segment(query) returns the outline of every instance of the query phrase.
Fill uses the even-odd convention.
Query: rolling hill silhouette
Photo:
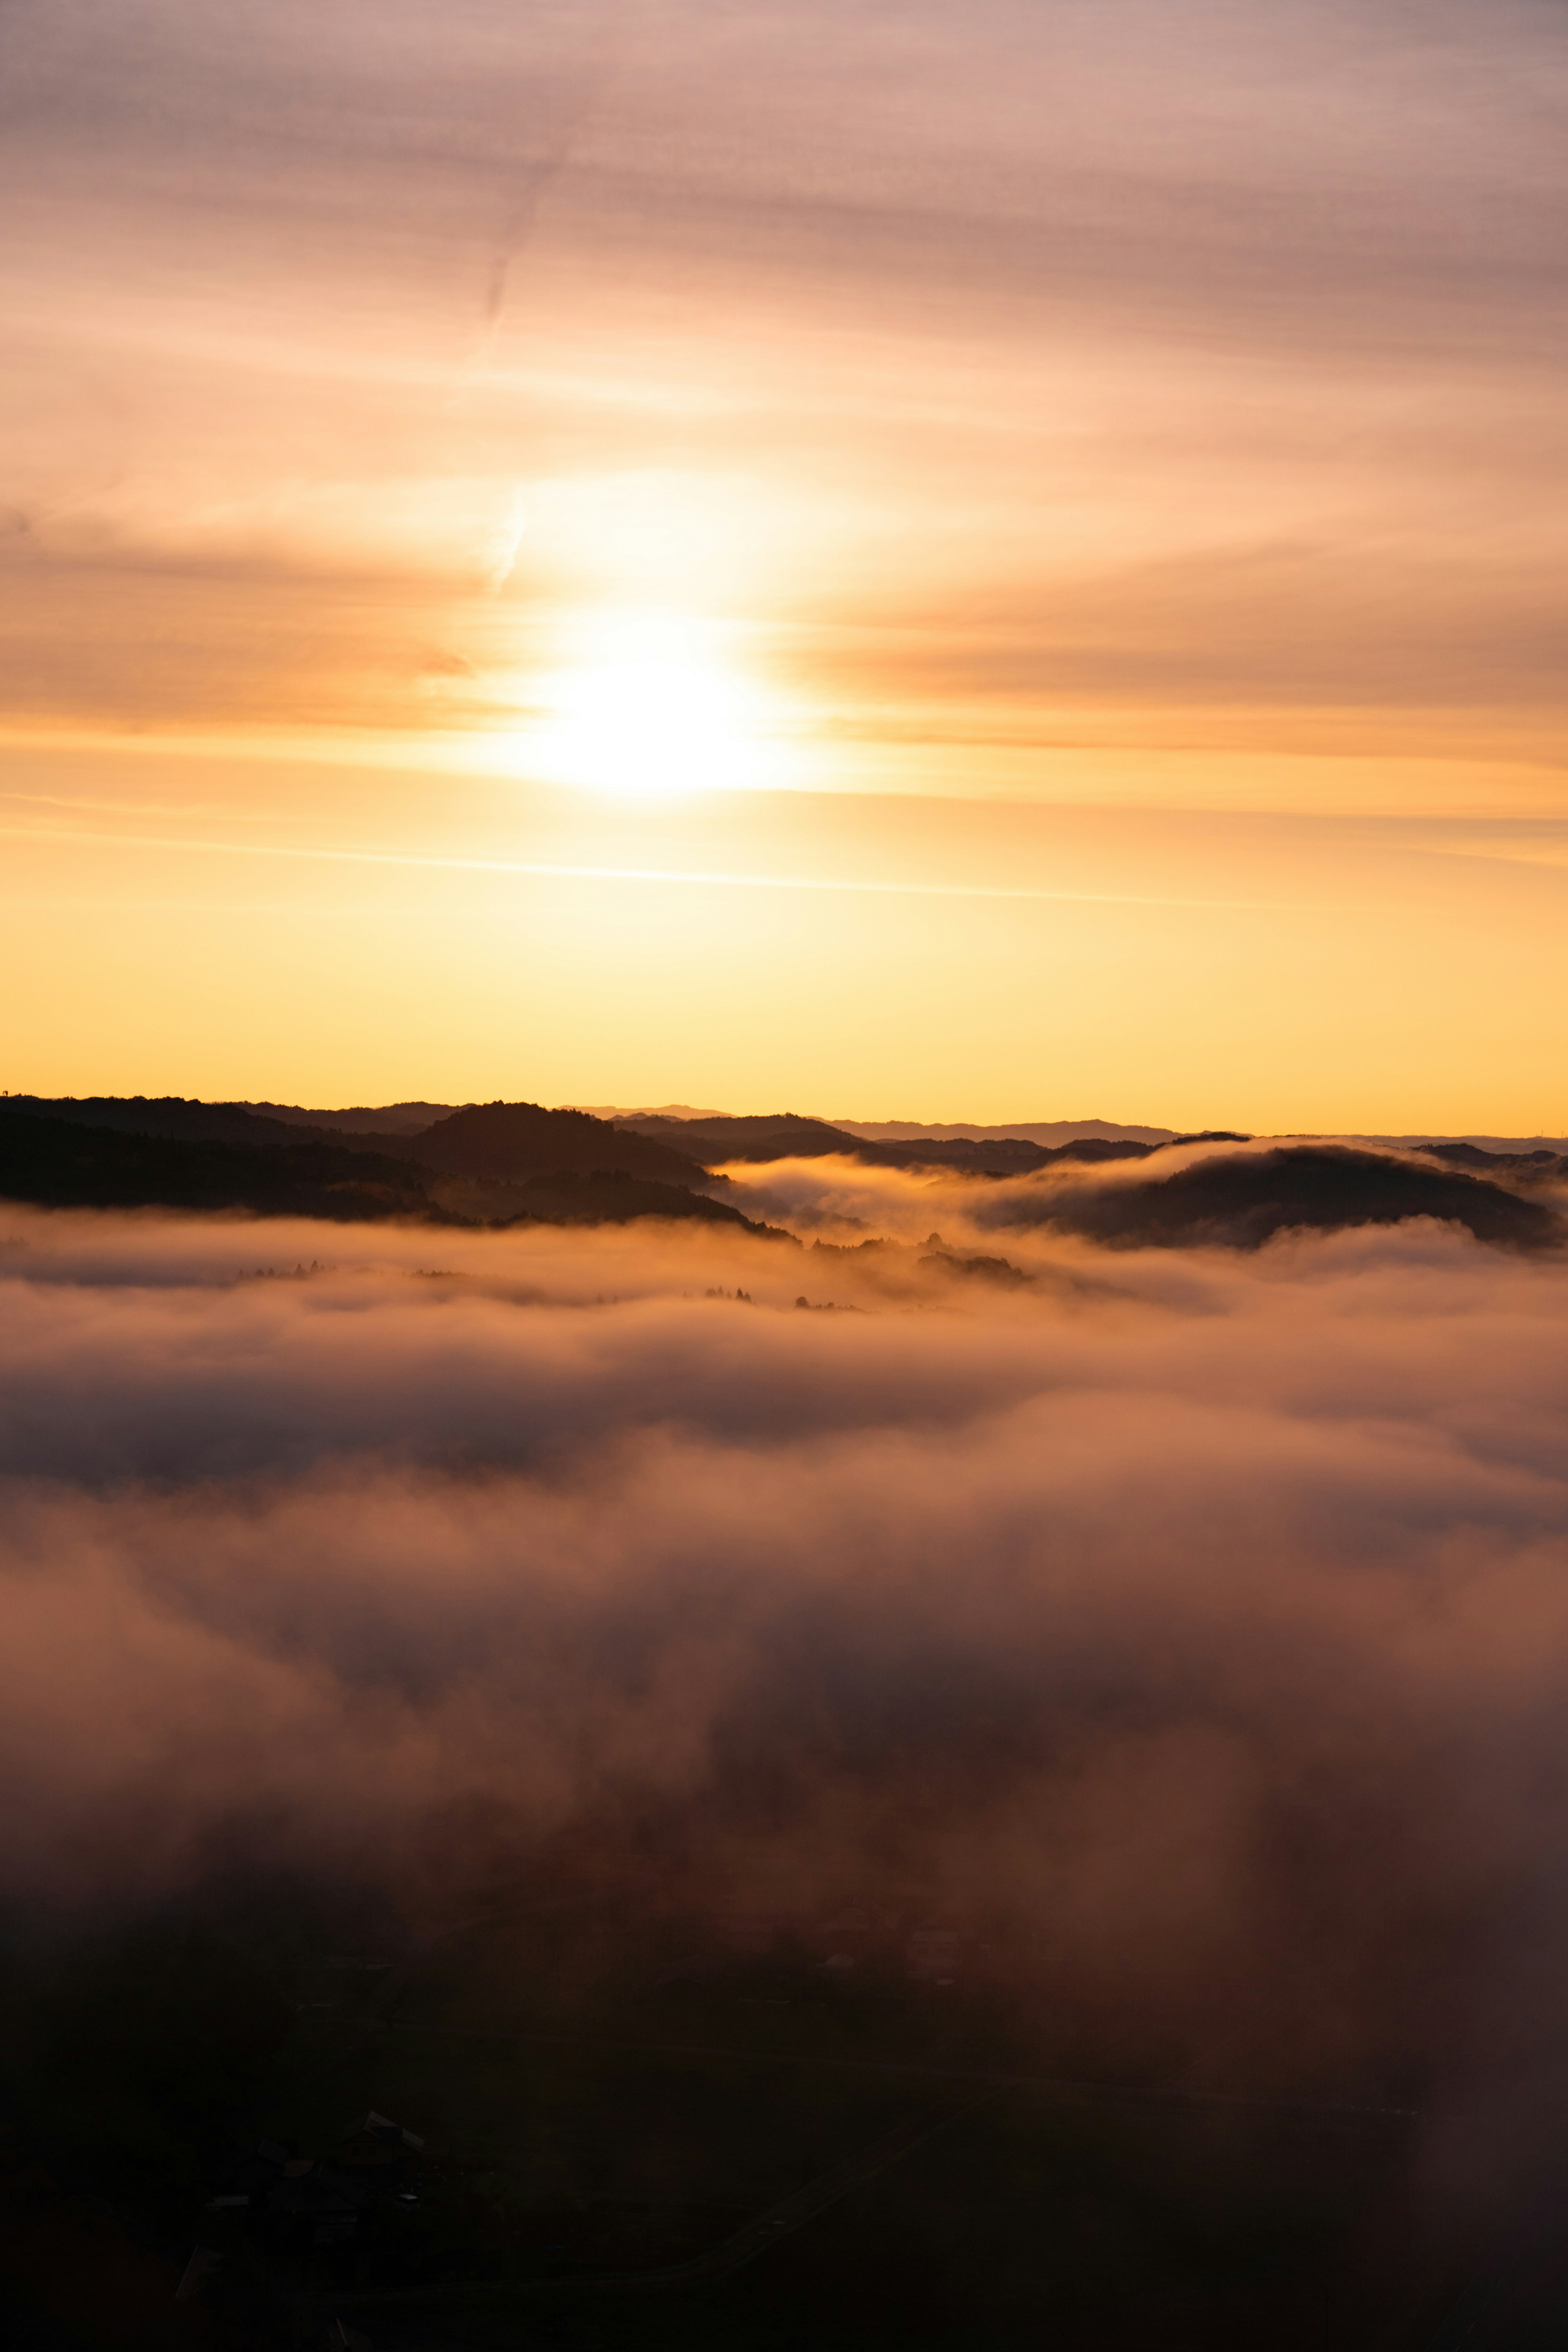
[[[998,1137],[979,1139],[925,1137],[887,1141],[875,1140],[815,1118],[786,1112],[782,1114],[722,1116],[681,1119],[653,1114],[628,1118],[623,1126],[714,1166],[727,1161],[763,1162],[780,1158],[844,1156],[868,1165],[901,1169],[944,1168],[959,1173],[1000,1176],[1028,1174],[1063,1159],[1090,1161],[1142,1157],[1155,1147],[1131,1139],[1083,1139],[1049,1148],[1021,1138]]]
[[[1522,1250],[1559,1246],[1568,1236],[1568,1222],[1550,1208],[1479,1176],[1343,1146],[1316,1146],[1207,1157],[1163,1177],[1144,1176],[1096,1187],[1056,1185],[1014,1192],[989,1211],[989,1222],[1000,1225],[1047,1224],[1111,1246],[1223,1246],[1253,1249],[1287,1230],[1329,1231],[1426,1217],[1464,1225],[1478,1240]]]
[[[408,1218],[450,1225],[521,1223],[607,1223],[652,1217],[724,1223],[752,1233],[769,1233],[727,1203],[664,1176],[665,1162],[710,1184],[703,1171],[677,1158],[589,1120],[590,1136],[549,1128],[532,1132],[532,1155],[557,1164],[530,1169],[515,1131],[495,1135],[496,1121],[480,1122],[477,1144],[471,1129],[447,1150],[447,1171],[423,1163],[407,1151],[384,1152],[269,1120],[200,1105],[153,1106],[155,1120],[213,1110],[219,1135],[149,1133],[144,1110],[121,1105],[132,1124],[95,1125],[82,1117],[62,1118],[0,1103],[0,1197],[42,1206],[113,1209],[150,1207],[366,1221]],[[508,1170],[476,1218],[449,1203],[439,1196],[452,1160],[487,1157]],[[572,1150],[613,1159],[611,1167],[562,1167],[558,1157]],[[657,1174],[625,1166],[627,1157],[652,1160]]]
[[[413,1136],[374,1138],[374,1145],[451,1175],[513,1181],[558,1173],[589,1174],[612,1168],[632,1176],[674,1185],[709,1184],[711,1181],[699,1159],[659,1139],[616,1127],[580,1110],[547,1108],[537,1104],[496,1102],[460,1108]]]
[[[188,1210],[246,1210],[255,1213],[360,1221],[406,1215],[455,1223],[430,1198],[424,1172],[397,1160],[313,1141],[267,1149],[202,1139],[184,1139],[0,1108],[0,1196],[47,1206],[102,1208],[160,1207]]]

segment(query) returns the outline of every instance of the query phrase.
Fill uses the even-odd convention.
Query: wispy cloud
[[[7,502],[22,520],[0,585],[29,628],[9,698],[37,715],[286,717],[409,724],[423,648],[483,660],[488,624],[478,604],[521,482],[647,467],[748,477],[813,513],[813,545],[747,588],[745,610],[880,632],[834,684],[849,715],[898,722],[884,688],[929,724],[1040,714],[1076,696],[1102,708],[1320,707],[1417,715],[1460,704],[1500,714],[1555,711],[1561,531],[1540,486],[1560,470],[1558,254],[1565,76],[1562,18],[1545,6],[1298,0],[1263,14],[1226,5],[938,8],[723,12],[689,0],[648,14],[414,0],[321,18],[269,0],[223,42],[187,0],[108,23],[35,5],[10,11],[5,35],[14,100]],[[584,587],[524,535],[505,589],[514,616]],[[457,730],[475,723],[459,698],[425,716]],[[194,547],[222,581],[181,579]]]

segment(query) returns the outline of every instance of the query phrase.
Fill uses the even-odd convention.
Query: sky
[[[187,0],[16,0],[0,20],[5,341],[0,367],[0,961],[12,1090],[191,1093],[333,1104],[408,1098],[697,1103],[879,1118],[1102,1118],[1260,1129],[1564,1132],[1561,1006],[1568,976],[1568,780],[1563,768],[1563,203],[1568,189],[1568,22],[1546,0],[998,0],[724,5],[718,0],[340,0],[331,10],[259,0],[235,19]]]

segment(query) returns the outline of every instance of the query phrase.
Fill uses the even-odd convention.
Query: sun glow
[[[666,611],[619,611],[577,623],[570,632],[562,666],[534,682],[529,698],[540,712],[519,743],[530,770],[549,781],[578,785],[623,797],[651,800],[689,792],[783,783],[789,765],[781,712],[772,696],[733,660],[720,625]]]

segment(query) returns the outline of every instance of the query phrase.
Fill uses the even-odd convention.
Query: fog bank
[[[0,1844],[0,1895],[60,1917],[163,1897],[241,1865],[374,1884],[423,1921],[540,1868],[576,1870],[626,1916],[747,1907],[805,1921],[866,1902],[973,1933],[1022,2010],[1089,2020],[1128,2064],[1203,2081],[1389,2096],[1559,2067],[1555,1975],[1568,1960],[1561,1724],[1568,1693],[1568,1271],[1428,1223],[1178,1256],[1027,1238],[1018,1286],[958,1276],[917,1244],[895,1258],[639,1229],[478,1236],[10,1212],[0,1286],[0,1745],[13,1797]]]

